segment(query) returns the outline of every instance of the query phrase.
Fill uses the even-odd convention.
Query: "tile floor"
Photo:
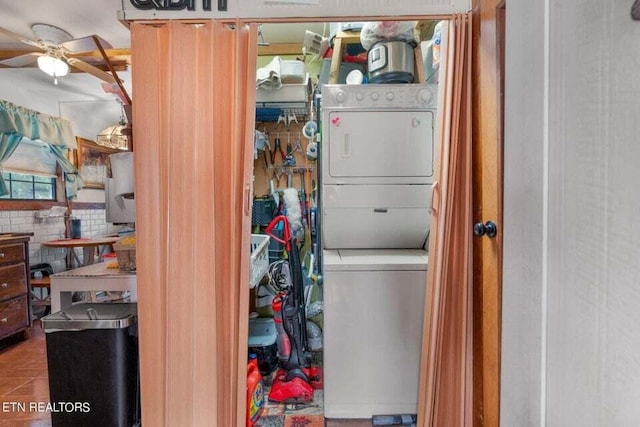
[[[0,427],[51,427],[50,415],[46,412],[29,411],[29,402],[49,402],[49,397],[45,337],[39,321],[34,321],[27,340],[21,342],[19,335],[0,342]],[[18,405],[23,402],[25,406],[24,412]]]
[[[28,410],[29,402],[48,402],[49,398],[45,336],[39,321],[35,320],[29,331],[29,338],[23,341],[16,337],[0,342],[0,427],[51,427],[50,415],[45,412],[32,412]],[[257,423],[255,427],[367,427],[372,426],[371,420],[325,420],[323,416],[323,390],[317,390],[314,394],[314,401],[309,404],[267,404],[262,417]],[[11,402],[26,402],[26,411],[11,410]]]

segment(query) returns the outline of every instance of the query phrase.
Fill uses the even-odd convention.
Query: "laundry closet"
[[[248,352],[258,359],[264,388],[262,397],[252,388],[248,394],[248,425],[276,425],[279,418],[306,417],[312,422],[321,419],[373,419],[377,422],[415,422],[424,309],[434,168],[438,152],[435,134],[438,114],[441,25],[436,21],[359,22],[315,24],[263,24],[258,27],[259,52],[256,79],[256,122],[254,144],[250,318]],[[260,50],[277,53],[273,40],[283,34],[297,34],[302,51],[293,56],[260,55]]]
[[[397,2],[391,15],[387,2],[313,0],[309,2],[242,1],[220,2],[208,9],[196,1],[193,9],[170,10],[157,3],[123,3],[123,18],[131,23],[133,59],[137,142],[136,178],[140,217],[151,218],[138,228],[138,245],[142,409],[144,422],[154,425],[189,425],[216,418],[218,425],[241,425],[246,422],[247,384],[258,384],[254,379],[246,381],[250,336],[269,337],[250,344],[263,350],[272,345],[273,332],[251,334],[251,313],[258,312],[258,319],[274,316],[273,303],[257,302],[271,263],[298,258],[299,268],[290,269],[291,283],[300,284],[294,311],[280,305],[282,320],[296,318],[294,335],[306,335],[307,347],[298,348],[296,339],[288,344],[297,351],[298,366],[288,366],[282,383],[300,380],[313,388],[311,402],[324,412],[331,411],[331,365],[355,345],[331,354],[330,287],[345,275],[361,276],[357,269],[376,277],[399,274],[411,278],[432,274],[433,264],[425,265],[424,249],[434,241],[432,224],[415,225],[420,211],[430,213],[429,187],[438,171],[440,101],[453,96],[428,78],[433,60],[421,44],[433,39],[433,31],[417,31],[415,51],[423,51],[413,63],[386,68],[382,49],[371,57],[371,64],[381,66],[370,73],[368,50],[351,52],[349,35],[338,38],[339,61],[333,61],[333,53],[310,66],[316,44],[289,54],[306,64],[303,80],[285,83],[308,87],[304,100],[277,107],[278,99],[258,99],[256,73],[280,53],[271,50],[263,63],[259,50],[275,43],[266,26],[317,19],[323,25],[310,31],[330,40],[332,22],[414,20],[418,23],[431,19],[453,22],[455,13],[471,10],[469,0]],[[430,153],[421,146],[409,154],[393,150],[385,127],[359,116],[378,105],[389,114],[402,113],[404,125],[393,123],[407,136],[423,128],[425,144],[432,142],[432,165],[418,167],[405,161]],[[416,378],[435,366],[429,346],[422,343],[420,368],[413,366],[416,388],[406,408],[388,405],[333,416],[352,419],[369,415],[425,414],[425,387],[433,387],[433,378]],[[355,156],[370,152],[350,127],[365,121],[391,164],[390,173],[364,168],[356,176],[344,171]],[[292,189],[289,207],[299,206],[302,233],[291,246],[284,223],[268,223],[264,218],[254,221],[252,213],[264,212],[277,219],[287,187]],[[326,112],[317,84],[325,58],[330,60],[327,83],[345,87],[334,94],[333,112]],[[381,356],[370,350],[357,365],[349,362],[348,367],[376,387],[373,357]],[[392,289],[382,286],[376,292],[389,295],[384,311],[406,316],[405,305]],[[338,114],[345,137],[336,141],[338,151],[332,150],[330,124],[323,118],[325,114]],[[404,251],[407,256],[396,260],[372,254],[355,261],[344,251]],[[415,363],[400,350],[385,368],[398,370]],[[375,81],[378,76],[396,71],[404,78],[409,70],[417,82]],[[365,52],[361,77],[350,66],[341,73],[343,62]],[[377,335],[370,345],[399,346],[396,333]],[[387,331],[402,323],[401,333],[412,334],[413,326],[404,326],[405,321],[389,316]],[[260,119],[256,108],[281,108],[270,120]],[[419,341],[439,323],[414,327]],[[369,310],[357,306],[372,319],[383,317],[377,306]],[[325,156],[337,158],[337,172],[325,168]],[[281,166],[287,157],[288,141],[297,164]],[[305,326],[308,319],[320,329],[322,341]],[[266,259],[267,273],[252,268],[254,261]],[[308,139],[303,132],[308,122],[315,123],[316,132]],[[386,47],[400,56],[409,48],[390,44]],[[257,423],[268,421],[271,410],[265,406]],[[330,203],[329,194],[333,193],[350,204]],[[445,193],[432,191],[433,198],[446,203]],[[272,224],[265,254],[263,247],[268,227]],[[380,224],[361,232],[370,220]],[[411,311],[414,320],[428,316]],[[359,318],[361,331],[371,328]],[[317,143],[316,152],[308,147],[312,139]],[[386,238],[395,242],[371,245]],[[406,228],[419,229],[417,238]],[[414,299],[408,286],[404,297]],[[304,31],[296,43],[304,45]],[[342,333],[355,333],[338,325]],[[335,305],[340,314],[350,313]],[[283,411],[293,404],[281,403]]]

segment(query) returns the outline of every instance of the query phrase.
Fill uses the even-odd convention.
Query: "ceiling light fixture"
[[[121,107],[121,116],[118,125],[109,126],[101,131],[96,138],[96,143],[103,146],[123,150],[129,150],[128,138],[125,131],[127,124],[125,117],[124,105],[118,99],[117,101]]]
[[[39,69],[46,73],[54,78],[54,84],[58,84],[57,77],[62,76],[66,76],[69,71],[69,66],[65,62],[58,58],[49,54],[45,54],[38,57],[37,61]]]
[[[116,125],[110,126],[104,129],[97,135],[96,139],[96,143],[100,145],[112,148],[123,150],[128,150],[128,141],[127,136],[123,134],[123,130],[126,126],[122,124]]]

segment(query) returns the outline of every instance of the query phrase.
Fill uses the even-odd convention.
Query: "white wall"
[[[640,24],[628,17],[632,1],[568,0],[549,3],[549,92],[548,127],[545,122],[543,69],[540,69],[540,49],[545,36],[543,3],[514,0],[507,3],[508,29],[505,165],[505,257],[504,261],[502,426],[636,426],[640,417],[640,263],[640,192],[637,187],[640,180],[640,78]],[[548,131],[548,155],[543,140]]]
[[[549,242],[547,419],[549,425],[612,426],[637,426],[640,421],[640,265],[640,191],[638,187],[640,175],[640,24],[629,17],[631,1],[566,0],[551,3],[551,48],[549,184]]]
[[[65,249],[42,246],[43,242],[65,238],[64,217],[51,217],[44,219],[34,218],[34,211],[0,211],[0,232],[31,232],[35,234],[29,241],[29,252],[30,264],[50,263],[55,272],[63,271],[65,267]],[[75,209],[71,215],[81,219],[81,237],[88,237],[102,236],[115,233],[121,227],[105,222],[105,209],[81,210]],[[81,249],[77,249],[80,259],[82,259]]]
[[[542,306],[543,205],[544,99],[544,1],[513,0],[507,2],[505,93],[504,194],[504,239],[502,331],[501,425],[522,427],[540,425]]]

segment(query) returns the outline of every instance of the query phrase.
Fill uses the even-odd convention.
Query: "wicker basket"
[[[114,249],[117,257],[119,269],[123,271],[131,272],[136,270],[136,247],[133,245],[124,245],[116,243],[114,245]]]

